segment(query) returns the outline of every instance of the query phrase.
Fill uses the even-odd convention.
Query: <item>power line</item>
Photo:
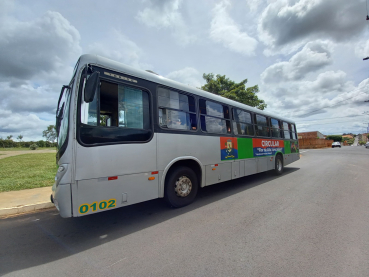
[[[299,115],[299,117],[307,115],[323,109],[332,107],[336,106],[340,103],[348,100],[358,96],[357,94],[356,96],[350,97],[344,100],[340,101],[335,104],[330,106],[326,106],[316,110],[314,110],[305,114],[301,115]],[[363,93],[365,92],[360,92]]]
[[[361,115],[348,116],[338,117],[325,118],[317,119],[305,120],[297,121],[295,122],[299,122],[312,121],[316,121],[330,119],[343,118],[350,117],[354,117],[363,116],[367,114],[363,114]]]
[[[312,123],[310,124],[319,125],[323,125],[332,124],[343,123],[348,122],[352,122],[352,120],[348,121],[343,121],[337,122],[323,123],[317,123],[319,124]],[[360,123],[363,124],[367,124],[364,122]],[[299,124],[304,124],[304,123],[296,123]],[[309,124],[310,123],[306,123],[305,124]]]

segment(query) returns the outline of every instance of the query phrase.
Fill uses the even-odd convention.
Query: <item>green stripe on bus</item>
[[[285,140],[284,142],[285,154],[290,154],[291,153],[290,142],[290,141]]]
[[[254,158],[253,153],[253,143],[252,138],[237,138],[238,150],[238,159]]]

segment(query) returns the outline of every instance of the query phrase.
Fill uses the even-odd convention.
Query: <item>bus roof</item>
[[[292,123],[294,123],[294,121],[278,116],[269,113],[258,109],[218,95],[193,87],[168,79],[160,75],[158,75],[126,65],[116,61],[96,55],[85,54],[80,57],[79,62],[79,68],[87,64],[94,64],[98,66],[120,72],[121,73],[129,75],[163,85],[194,94],[203,97],[239,108],[254,112],[260,114],[275,118]]]

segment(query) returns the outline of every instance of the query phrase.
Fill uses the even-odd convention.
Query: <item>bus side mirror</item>
[[[99,77],[100,73],[96,71],[91,75],[90,76],[86,83],[85,88],[84,97],[84,101],[87,103],[89,103],[93,101],[97,87],[99,83]]]

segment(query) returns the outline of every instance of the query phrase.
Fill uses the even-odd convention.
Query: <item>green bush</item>
[[[29,149],[31,150],[35,150],[39,147],[38,146],[35,142],[34,144],[30,145]]]
[[[28,142],[23,142],[23,146],[27,148],[28,148],[33,144],[35,143],[32,141],[26,141]]]
[[[54,142],[45,141],[41,140],[36,142],[32,141],[19,141],[19,142],[11,140],[12,139],[4,139],[0,137],[0,149],[3,148],[30,148],[31,145],[35,144],[39,147],[51,147],[49,148],[56,147],[58,143]]]
[[[328,140],[334,140],[334,142],[342,142],[342,136],[340,135],[330,135],[325,138]]]
[[[5,148],[11,148],[18,147],[18,143],[12,140],[8,139],[0,139],[0,147]]]
[[[45,141],[41,140],[37,142],[37,145],[40,147],[45,147],[46,143],[45,145]]]
[[[45,141],[45,147],[55,147],[58,145],[56,144],[58,143],[54,142]]]
[[[345,137],[344,136],[343,141],[345,141],[350,145],[354,143],[355,139],[353,138],[349,138]]]
[[[365,145],[367,143],[364,141],[359,141],[360,146],[361,145]]]

